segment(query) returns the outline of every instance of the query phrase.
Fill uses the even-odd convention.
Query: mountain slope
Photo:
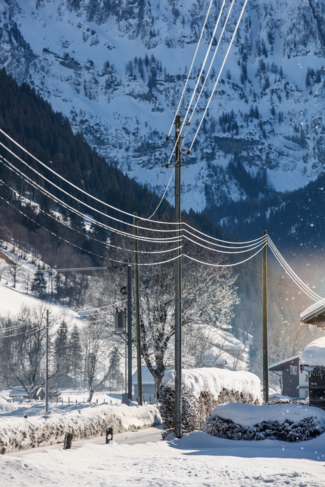
[[[172,149],[171,145],[165,150],[165,140],[177,106],[208,6],[208,1],[156,0],[117,1],[77,0],[8,0],[0,5],[0,64],[20,82],[27,81],[70,120],[74,132],[82,131],[86,140],[105,158],[139,180],[162,192],[171,174],[164,166]],[[325,31],[322,20],[325,10],[325,0],[303,0],[275,1],[250,0],[215,95],[191,156],[187,157],[183,177],[183,208],[198,211],[230,201],[238,201],[252,195],[240,174],[233,169],[232,164],[240,160],[256,187],[257,195],[265,195],[276,191],[293,190],[304,186],[321,172],[325,159],[323,126],[324,90],[322,57],[324,53]],[[192,139],[232,34],[242,3],[235,3],[228,27],[208,83],[208,89],[199,104],[187,136],[186,149]],[[219,0],[213,6],[189,85],[193,87],[221,5]],[[188,89],[181,110],[183,116],[192,92]],[[172,190],[167,194],[172,201]]]

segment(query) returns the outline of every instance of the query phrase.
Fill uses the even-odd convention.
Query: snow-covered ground
[[[50,404],[48,413],[45,413],[44,401],[25,401],[21,404],[15,403],[8,403],[4,398],[0,397],[0,447],[5,446],[8,451],[12,451],[50,445],[63,442],[66,430],[71,432],[75,440],[99,436],[103,435],[108,426],[112,426],[115,433],[152,426],[161,423],[160,415],[157,406],[148,404],[140,406],[133,402],[130,406],[115,403],[111,405],[115,399],[106,396],[106,403],[99,404],[93,403]]]
[[[268,440],[261,442],[234,441],[215,438],[201,432],[193,432],[178,440],[133,445],[119,445],[114,441],[108,445],[87,444],[67,450],[49,450],[22,456],[6,455],[0,457],[0,469],[1,487],[30,487],[56,485],[67,486],[73,484],[79,487],[92,485],[118,487],[141,485],[141,487],[172,487],[177,486],[214,487],[222,485],[224,487],[258,487],[270,484],[279,487],[324,487],[324,443],[325,435],[304,443],[291,444]]]

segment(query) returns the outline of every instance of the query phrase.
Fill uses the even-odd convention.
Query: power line
[[[236,34],[243,14],[248,0],[245,0],[237,23],[229,46],[222,64],[216,81],[205,109],[197,130],[195,134],[189,149],[191,151],[192,148],[197,136],[202,124],[204,118],[213,96],[216,88],[218,84],[221,74],[231,48]]]
[[[65,182],[79,191],[101,204],[121,213],[133,218],[133,214],[117,208],[99,199],[80,188],[66,179],[44,163],[38,159],[29,152],[22,146],[19,144],[1,129],[0,128],[0,132],[8,138],[12,142],[22,150],[45,168]],[[31,169],[41,177],[46,180],[51,184],[54,185],[51,181],[47,180],[44,176],[39,173],[22,160],[14,153],[3,144],[0,141],[0,145],[4,147],[8,151]],[[153,221],[153,223],[163,224],[170,225],[175,225],[175,222],[169,222]],[[138,217],[141,221],[148,221],[148,218]],[[106,214],[102,214],[110,218],[114,218]],[[121,222],[127,225],[133,225],[129,223]],[[58,189],[63,190],[55,185]]]
[[[208,9],[203,26],[201,32],[199,40],[197,44],[196,48],[190,68],[183,90],[177,109],[175,115],[177,114],[181,105],[181,104],[189,79],[194,63],[197,54],[201,41],[204,31],[207,20],[209,16],[213,1],[214,0],[211,0]],[[173,126],[173,122],[172,122],[168,135],[169,137]],[[173,121],[175,117],[176,116],[174,116]]]
[[[186,254],[183,254],[183,256],[191,260],[201,264],[206,265],[213,267],[218,267],[222,268],[229,267],[233,267],[244,263],[248,261],[257,255],[260,251],[264,249],[264,248],[267,244],[267,242],[265,242],[263,246],[254,254],[248,258],[240,262],[231,264],[214,264],[198,260]]]
[[[40,161],[15,141],[0,128],[0,132],[1,132],[20,148],[34,159],[54,174],[83,193],[104,205],[110,207],[112,206],[103,201],[96,198],[75,185],[74,185]],[[248,242],[231,242],[215,238],[201,232],[185,222],[180,223],[186,226],[194,231],[215,241],[237,245],[244,243],[250,243],[259,239]],[[0,145],[4,147],[8,151],[30,169],[31,169],[42,178],[62,191],[64,191],[35,170],[13,152],[0,142]],[[175,222],[152,221],[146,218],[138,217],[141,221],[149,221],[152,223],[157,223],[167,225],[175,225]],[[22,177],[27,178],[32,185],[30,178],[16,168],[10,163],[4,157],[0,156],[1,160],[3,160],[22,175]],[[125,232],[119,231],[113,228],[103,224],[99,224],[103,227],[125,236],[133,236],[132,234],[128,234]],[[55,201],[58,202],[71,210],[71,206],[63,202],[56,197],[47,192],[49,197],[55,198]],[[80,213],[84,219],[89,221],[89,223],[93,223],[94,220]],[[114,209],[130,216],[133,216],[133,214],[112,207]],[[123,221],[119,220],[124,225],[132,225]],[[169,237],[169,239],[174,241],[176,237]],[[147,240],[155,241],[147,236]],[[82,204],[85,204],[76,198],[75,199]],[[103,215],[110,218],[110,216],[103,213]],[[143,239],[143,237],[139,236],[139,240]],[[154,229],[147,229],[148,231],[152,231]],[[42,187],[38,189],[42,192]],[[70,197],[69,193],[64,192]],[[141,227],[143,230],[147,230],[145,228]]]
[[[30,217],[10,203],[6,200],[0,195],[0,199],[1,199],[17,211],[22,215],[30,220],[37,225],[38,225],[52,235],[58,238],[64,242],[74,247],[83,252],[86,252],[97,257],[99,257],[105,260],[109,260],[109,261],[121,264],[125,264],[125,262],[116,260],[117,259],[111,259],[87,250],[82,248],[59,236],[42,225]],[[180,257],[174,257],[164,261],[159,262],[145,263],[140,263],[137,265],[141,266],[160,265],[171,262],[179,258]],[[132,262],[130,265],[134,265]]]
[[[269,244],[270,248],[280,264],[295,283],[305,294],[315,301],[323,300],[322,298],[309,288],[297,275],[290,266],[285,260],[274,244],[269,236]]]
[[[131,238],[134,238],[134,234],[128,233],[105,224],[98,221],[77,210],[70,205],[66,203],[42,187],[17,168],[12,164],[0,155],[0,161],[4,164],[13,172],[17,175],[21,177],[26,181],[32,186],[51,199],[56,203],[59,204],[82,218],[90,223],[99,226],[115,233],[119,235]],[[138,236],[137,238],[142,241],[146,242],[155,243],[174,243],[177,241],[177,237],[156,237],[152,238],[150,237]],[[142,229],[144,227],[138,227]]]
[[[231,13],[233,5],[235,0],[232,0],[223,28],[221,34],[211,61],[210,64],[208,71],[205,77],[204,82],[202,86],[199,94],[192,112],[189,122],[191,122],[192,119],[197,107],[199,101],[205,86],[207,80],[211,69],[214,62],[215,57],[218,51],[226,26],[228,22],[229,17]],[[185,140],[185,135],[184,138]]]
[[[59,219],[42,209],[39,205],[38,207],[38,211],[51,218],[58,223],[64,226],[70,230],[75,232],[87,239],[95,241],[107,247],[111,247],[120,250],[128,252],[134,252],[134,250],[132,249],[125,248],[108,243],[100,240],[92,236],[83,233]],[[158,254],[170,252],[175,251],[175,248],[159,251],[138,251],[139,253],[144,254]],[[14,194],[16,194],[15,190],[2,180],[0,180],[3,184],[9,188]]]
[[[210,52],[213,41],[215,34],[216,31],[219,24],[225,3],[225,0],[223,0],[223,3],[212,35],[211,40],[206,53],[201,69],[190,100],[186,113],[184,117],[183,122],[173,149],[169,159],[167,165],[169,165],[173,154],[175,150],[184,127],[189,112],[199,84],[208,56]],[[234,0],[233,0],[231,5],[230,10],[231,11]],[[227,19],[228,21],[228,16]]]
[[[256,244],[256,245],[244,250],[240,250],[232,251],[228,252],[224,250],[216,249],[211,248],[197,242],[196,242],[185,235],[184,235],[181,237],[193,243],[211,251],[221,253],[235,255],[242,253],[249,252],[257,248],[263,244],[265,241],[266,243],[266,239]]]
[[[0,142],[0,145],[5,148],[8,152],[45,181],[69,197],[76,201],[80,204],[97,213],[105,217],[122,224],[128,226],[135,227],[135,225],[131,223],[128,223],[124,221],[109,215],[95,208],[80,200],[53,182],[37,171],[37,170],[30,166],[22,159],[16,154],[10,150],[10,149]],[[145,230],[156,232],[160,232],[164,233],[168,232],[172,232],[175,230],[153,229],[142,227],[144,231]],[[95,198],[94,199],[102,204],[106,204],[99,199]],[[12,164],[8,161],[5,161],[9,164]],[[158,223],[163,224],[163,221]],[[80,191],[85,192],[79,188]],[[77,188],[75,185],[72,186]]]
[[[25,331],[27,332],[12,335],[6,336],[0,336],[0,338],[4,339],[7,338],[15,337],[23,335],[30,334],[40,331],[43,329],[45,329],[45,327],[43,327],[29,331]]]

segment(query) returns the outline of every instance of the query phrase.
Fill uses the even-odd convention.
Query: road
[[[115,434],[113,440],[120,444],[127,444],[132,445],[141,443],[154,442],[160,441],[161,439],[162,426],[157,426],[138,430],[134,430],[123,433]],[[37,452],[41,452],[46,450],[55,449],[62,449],[63,443],[58,443],[60,444],[51,445],[8,453],[8,455],[19,456],[26,455]],[[86,443],[105,444],[105,436],[100,436],[102,437],[97,437],[88,439],[73,441],[72,444],[72,448],[79,447]]]

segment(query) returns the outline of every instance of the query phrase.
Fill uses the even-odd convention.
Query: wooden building
[[[309,390],[309,380],[308,373],[300,369],[300,359],[299,355],[295,355],[284,360],[273,364],[269,368],[270,372],[282,372],[282,394],[289,397],[297,399],[297,398],[304,399],[307,397]]]
[[[309,405],[321,408],[325,411],[325,336],[322,337],[317,339],[308,344],[300,356],[301,364],[301,370],[309,374]],[[301,322],[323,328],[325,327],[325,301],[321,300],[308,308],[300,315]]]

